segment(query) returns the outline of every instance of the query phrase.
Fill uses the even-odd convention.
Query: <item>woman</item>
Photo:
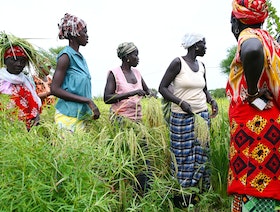
[[[215,117],[218,112],[218,107],[216,102],[211,96],[207,89],[206,76],[204,64],[197,60],[197,56],[204,56],[206,48],[206,43],[205,39],[201,34],[189,33],[184,36],[182,46],[189,52],[184,56],[175,58],[168,67],[159,85],[159,91],[166,100],[171,102],[171,116],[169,125],[170,127],[171,151],[175,157],[176,161],[172,161],[171,167],[173,176],[177,178],[182,187],[196,187],[201,180],[203,183],[203,189],[208,189],[210,185],[209,174],[206,165],[209,159],[208,156],[209,140],[205,141],[205,144],[202,144],[202,140],[195,135],[195,121],[198,117],[202,117],[209,125],[210,119],[207,103],[211,104],[213,113],[211,117]],[[208,130],[208,126],[206,126],[206,133]],[[171,85],[173,89],[169,89]]]
[[[104,102],[107,104],[111,104],[112,118],[116,118],[121,119],[124,117],[136,122],[141,121],[142,117],[141,102],[142,97],[150,94],[149,88],[147,86],[139,71],[135,68],[139,62],[138,54],[138,50],[134,43],[130,42],[126,42],[119,45],[117,51],[118,56],[122,61],[121,66],[115,68],[109,71],[105,88],[104,95]]]
[[[279,66],[280,62],[280,46],[274,38],[266,31],[261,28],[268,15],[268,8],[266,4],[266,0],[255,0],[251,1],[243,0],[233,0],[232,5],[232,15],[231,20],[232,32],[237,40],[237,51],[230,68],[230,73],[226,89],[230,101],[229,112],[230,130],[230,158],[228,181],[228,193],[235,196],[232,206],[232,211],[264,211],[269,212],[275,211],[275,205],[279,204],[280,196],[280,150],[280,80],[279,78],[280,72]]]
[[[138,53],[138,48],[131,42],[124,42],[119,45],[117,49],[117,53],[118,57],[122,60],[121,66],[115,68],[109,71],[105,88],[104,93],[104,102],[107,104],[111,104],[111,111],[112,113],[111,120],[116,121],[117,125],[118,124],[124,125],[126,119],[137,123],[142,120],[142,114],[141,101],[142,97],[150,94],[149,88],[147,86],[139,71],[135,68],[139,62]],[[150,187],[149,182],[150,173],[146,174],[141,172],[136,176],[138,183],[135,189],[141,194],[145,193]],[[145,152],[147,151],[147,145],[144,138],[143,140],[143,144],[140,144]],[[149,169],[150,160],[147,160],[146,163],[148,165],[147,169]]]
[[[93,115],[92,119],[98,119],[100,115],[99,109],[92,100],[91,81],[90,73],[85,59],[79,51],[79,46],[84,46],[88,43],[88,39],[86,23],[81,19],[66,12],[59,25],[59,39],[69,39],[69,45],[64,48],[58,55],[57,65],[51,86],[51,93],[59,98],[56,104],[55,122],[59,127],[72,131],[84,129],[85,120],[83,119],[88,115]]]
[[[5,94],[9,96],[10,100],[8,107],[12,108],[16,107],[18,111],[18,119],[24,122],[28,131],[34,126],[38,125],[39,123],[41,108],[41,101],[36,93],[35,88],[29,78],[23,72],[23,70],[33,57],[31,52],[27,49],[19,45],[15,45],[11,44],[13,45],[5,49],[3,54],[5,67],[0,68],[0,94]]]

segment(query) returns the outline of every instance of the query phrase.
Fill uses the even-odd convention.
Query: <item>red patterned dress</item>
[[[35,92],[35,88],[29,80],[22,73],[17,76],[10,75],[14,78],[8,79],[9,74],[5,69],[0,69],[1,73],[0,74],[0,94],[5,94],[10,97],[10,101],[7,107],[10,108],[17,108],[17,115],[19,120],[24,121],[28,130],[32,127],[34,119],[41,113],[41,101]]]
[[[236,55],[231,65],[231,71],[226,89],[227,95],[230,100],[229,112],[230,130],[230,146],[229,157],[230,161],[228,177],[228,194],[244,194],[260,198],[264,198],[280,200],[280,46],[265,30],[248,28],[242,31],[239,37]],[[239,53],[241,44],[248,38],[257,38],[263,43],[265,56],[264,67],[258,85],[258,89],[266,87],[272,92],[274,99],[273,101],[274,105],[271,109],[260,111],[250,106],[246,100],[247,92],[247,86]]]

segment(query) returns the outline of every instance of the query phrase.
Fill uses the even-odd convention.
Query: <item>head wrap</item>
[[[249,25],[255,24],[259,24],[264,22],[268,15],[268,7],[266,3],[266,0],[233,0],[232,5],[232,15],[238,19],[243,23]]]
[[[199,41],[202,41],[204,37],[203,35],[195,33],[188,33],[186,34],[185,34],[182,40],[182,46],[186,49],[187,49]]]
[[[27,56],[24,50],[19,46],[13,46],[9,48],[5,51],[4,55],[4,59],[11,57],[26,57],[27,59]]]
[[[117,54],[120,59],[121,59],[126,55],[132,52],[138,48],[133,44],[135,43],[131,42],[123,42],[125,43],[121,43],[118,47],[117,50]]]
[[[79,32],[86,27],[86,23],[81,19],[75,16],[68,13],[67,12],[61,20],[60,24],[58,24],[59,32],[58,37],[59,35],[59,39],[69,39],[69,36],[76,37],[80,35]]]

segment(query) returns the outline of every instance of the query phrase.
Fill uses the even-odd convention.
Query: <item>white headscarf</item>
[[[202,41],[204,37],[203,35],[196,33],[188,33],[186,34],[185,34],[182,40],[182,46],[186,49],[187,49],[199,41]]]

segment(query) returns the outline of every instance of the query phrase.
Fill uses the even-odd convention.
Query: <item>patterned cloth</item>
[[[266,18],[267,18],[268,14],[268,8],[266,4],[266,0],[233,0],[232,5],[233,9],[232,12],[233,16],[240,20],[242,23],[250,25],[251,24],[256,24],[263,23]]]
[[[206,166],[206,163],[209,162],[208,151],[209,153],[209,140],[206,146],[206,148],[202,148],[200,141],[196,139],[194,128],[194,116],[181,113],[177,113],[171,112],[170,127],[171,151],[174,155],[176,160],[171,162],[171,169],[173,176],[177,178],[182,187],[193,187],[197,186],[200,180],[202,180],[202,184],[206,190],[210,187],[209,170]],[[209,115],[208,111],[197,113],[202,117],[210,124]]]
[[[257,198],[252,196],[244,195],[234,195],[234,197],[232,205],[232,212],[279,212],[279,210],[275,210],[276,206],[280,204],[280,202],[272,199],[265,199]]]
[[[0,94],[5,94],[10,96],[10,103],[7,108],[18,108],[18,119],[25,122],[27,129],[31,127],[35,118],[40,115],[41,109],[41,100],[37,95],[33,86],[28,77],[21,73],[18,75],[10,74],[4,67],[0,71]]]
[[[12,57],[16,58],[17,56],[20,57],[26,57],[27,59],[27,54],[26,56],[24,49],[19,46],[15,46],[11,47],[7,49],[6,50],[4,54],[4,58],[6,59],[10,57]]]
[[[59,30],[59,39],[69,39],[71,35],[73,37],[77,37],[79,36],[79,32],[85,28],[86,27],[86,23],[81,19],[75,16],[68,13],[67,12],[61,20],[60,24],[58,24]]]
[[[36,92],[40,97],[40,94],[45,94],[45,93],[50,91],[50,87],[52,82],[52,79],[50,75],[48,75],[47,78],[47,82],[46,82],[39,77],[37,76],[33,76],[33,78],[36,88]],[[50,96],[43,98],[42,99],[42,105],[45,106],[50,105],[54,105],[54,104],[56,100],[55,96],[51,95]]]
[[[230,100],[229,112],[230,130],[231,139],[230,144],[228,184],[228,194],[244,194],[260,198],[268,198],[280,200],[280,107],[280,71],[279,67],[280,61],[280,46],[266,31],[259,29],[253,29],[249,28],[242,31],[239,37],[237,53],[231,65],[231,70],[226,90],[228,96]],[[258,84],[258,88],[263,88],[267,87],[272,93],[274,98],[273,102],[274,106],[270,109],[260,111],[250,106],[246,100],[247,92],[247,86],[239,54],[242,43],[249,38],[257,38],[264,44],[265,54],[264,68]]]

